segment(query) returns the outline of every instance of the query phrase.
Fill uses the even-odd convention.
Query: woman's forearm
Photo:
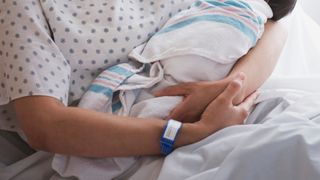
[[[36,149],[48,151],[56,153],[92,157],[112,157],[121,156],[144,155],[160,154],[160,147],[159,142],[162,131],[166,121],[157,119],[145,119],[119,116],[73,107],[65,107],[52,98],[46,97],[26,97],[15,101],[15,107],[23,129],[27,136],[30,144]],[[181,146],[195,142],[203,138],[194,128],[193,124],[184,124],[176,143],[176,147]]]
[[[273,71],[286,41],[287,33],[283,26],[277,22],[266,22],[265,31],[262,37],[258,42],[255,48],[251,49],[248,54],[241,58],[236,64],[228,76],[230,78],[239,73],[242,72],[247,76],[247,78],[243,86],[243,90],[234,103],[239,103],[250,94],[260,87],[267,79]]]
[[[47,146],[49,150],[60,153],[86,156],[107,157],[142,155],[151,155],[160,154],[160,138],[166,121],[158,119],[147,119],[119,116],[77,108],[63,108],[61,115],[61,123],[53,123],[53,127],[49,128],[52,132],[49,133]],[[195,142],[203,138],[196,134],[192,135],[195,132],[189,128],[192,128],[191,124],[184,124],[181,133],[178,138],[176,144],[177,147]]]
[[[109,157],[134,155],[151,154],[159,154],[160,151],[159,142],[161,131],[165,123],[164,121],[157,119],[148,119],[150,120],[134,118],[117,116],[74,107],[68,107],[59,109],[60,115],[52,121],[51,126],[47,128],[50,132],[46,133],[46,144],[42,148],[48,151],[64,154],[99,157]]]

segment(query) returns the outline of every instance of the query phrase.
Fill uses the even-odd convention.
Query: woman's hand
[[[184,96],[184,100],[172,111],[167,119],[174,119],[183,122],[187,122],[192,123],[198,121],[207,106],[224,90],[231,80],[235,78],[235,76],[229,77],[218,81],[212,82],[204,82],[186,83],[168,87],[153,94],[158,97],[161,96]],[[240,103],[239,99],[242,99],[237,96],[233,101],[235,104]],[[238,77],[244,80],[245,76],[242,72],[237,75]]]
[[[249,114],[251,108],[253,107],[255,99],[258,97],[256,92],[252,94],[244,100],[245,101],[238,105],[233,105],[233,100],[241,90],[243,83],[243,79],[237,77],[236,79],[232,80],[220,95],[214,100],[210,103],[201,116],[201,120],[195,123],[199,127],[201,131],[204,131],[207,136],[226,127],[235,125],[242,124]]]

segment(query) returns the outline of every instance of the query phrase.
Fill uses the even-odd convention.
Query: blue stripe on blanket
[[[197,1],[192,5],[198,7],[203,3],[201,1]]]
[[[232,1],[228,0],[230,1],[226,1],[224,2],[231,6],[235,6],[239,8],[248,9],[252,11],[253,11],[253,10],[249,4],[243,1]]]
[[[113,93],[113,90],[105,86],[97,85],[98,84],[93,84],[89,87],[89,91],[96,92],[94,93],[99,93],[103,94],[108,97],[112,97]]]
[[[237,1],[227,1],[223,2],[213,1],[196,1],[193,6],[199,7],[203,2],[206,2],[214,6],[210,6],[205,9],[210,9],[218,7],[236,7],[244,9],[248,9],[249,11],[253,11],[249,4],[245,3],[247,2]],[[254,23],[258,25],[262,25],[263,23],[260,17],[255,18],[245,14],[240,14],[240,16],[244,17],[250,20]]]
[[[174,24],[159,31],[156,35],[167,33],[184,27],[196,22],[205,21],[212,21],[227,24],[232,26],[236,28],[242,32],[247,36],[249,37],[252,42],[253,46],[255,44],[257,40],[257,36],[256,33],[243,23],[240,21],[234,18],[221,15],[207,15],[203,16],[200,16],[191,18],[181,22]]]
[[[127,78],[133,75],[134,73],[126,69],[119,66],[114,66],[107,69],[107,70],[118,74]]]

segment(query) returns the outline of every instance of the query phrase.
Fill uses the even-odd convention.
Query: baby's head
[[[295,6],[297,0],[264,0],[268,3],[272,10],[274,15],[273,14],[272,20],[277,21],[284,17],[290,13],[291,13]]]

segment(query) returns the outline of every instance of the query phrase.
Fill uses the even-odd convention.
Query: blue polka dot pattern
[[[155,1],[135,0],[95,0],[89,1],[25,0],[23,4],[16,0],[0,0],[0,56],[1,62],[0,73],[0,129],[17,130],[16,121],[9,102],[15,99],[26,96],[42,95],[56,98],[66,105],[70,104],[81,97],[97,74],[108,67],[115,64],[128,61],[127,55],[133,48],[146,41],[154,33],[173,15],[192,4],[193,0],[159,0]]]

